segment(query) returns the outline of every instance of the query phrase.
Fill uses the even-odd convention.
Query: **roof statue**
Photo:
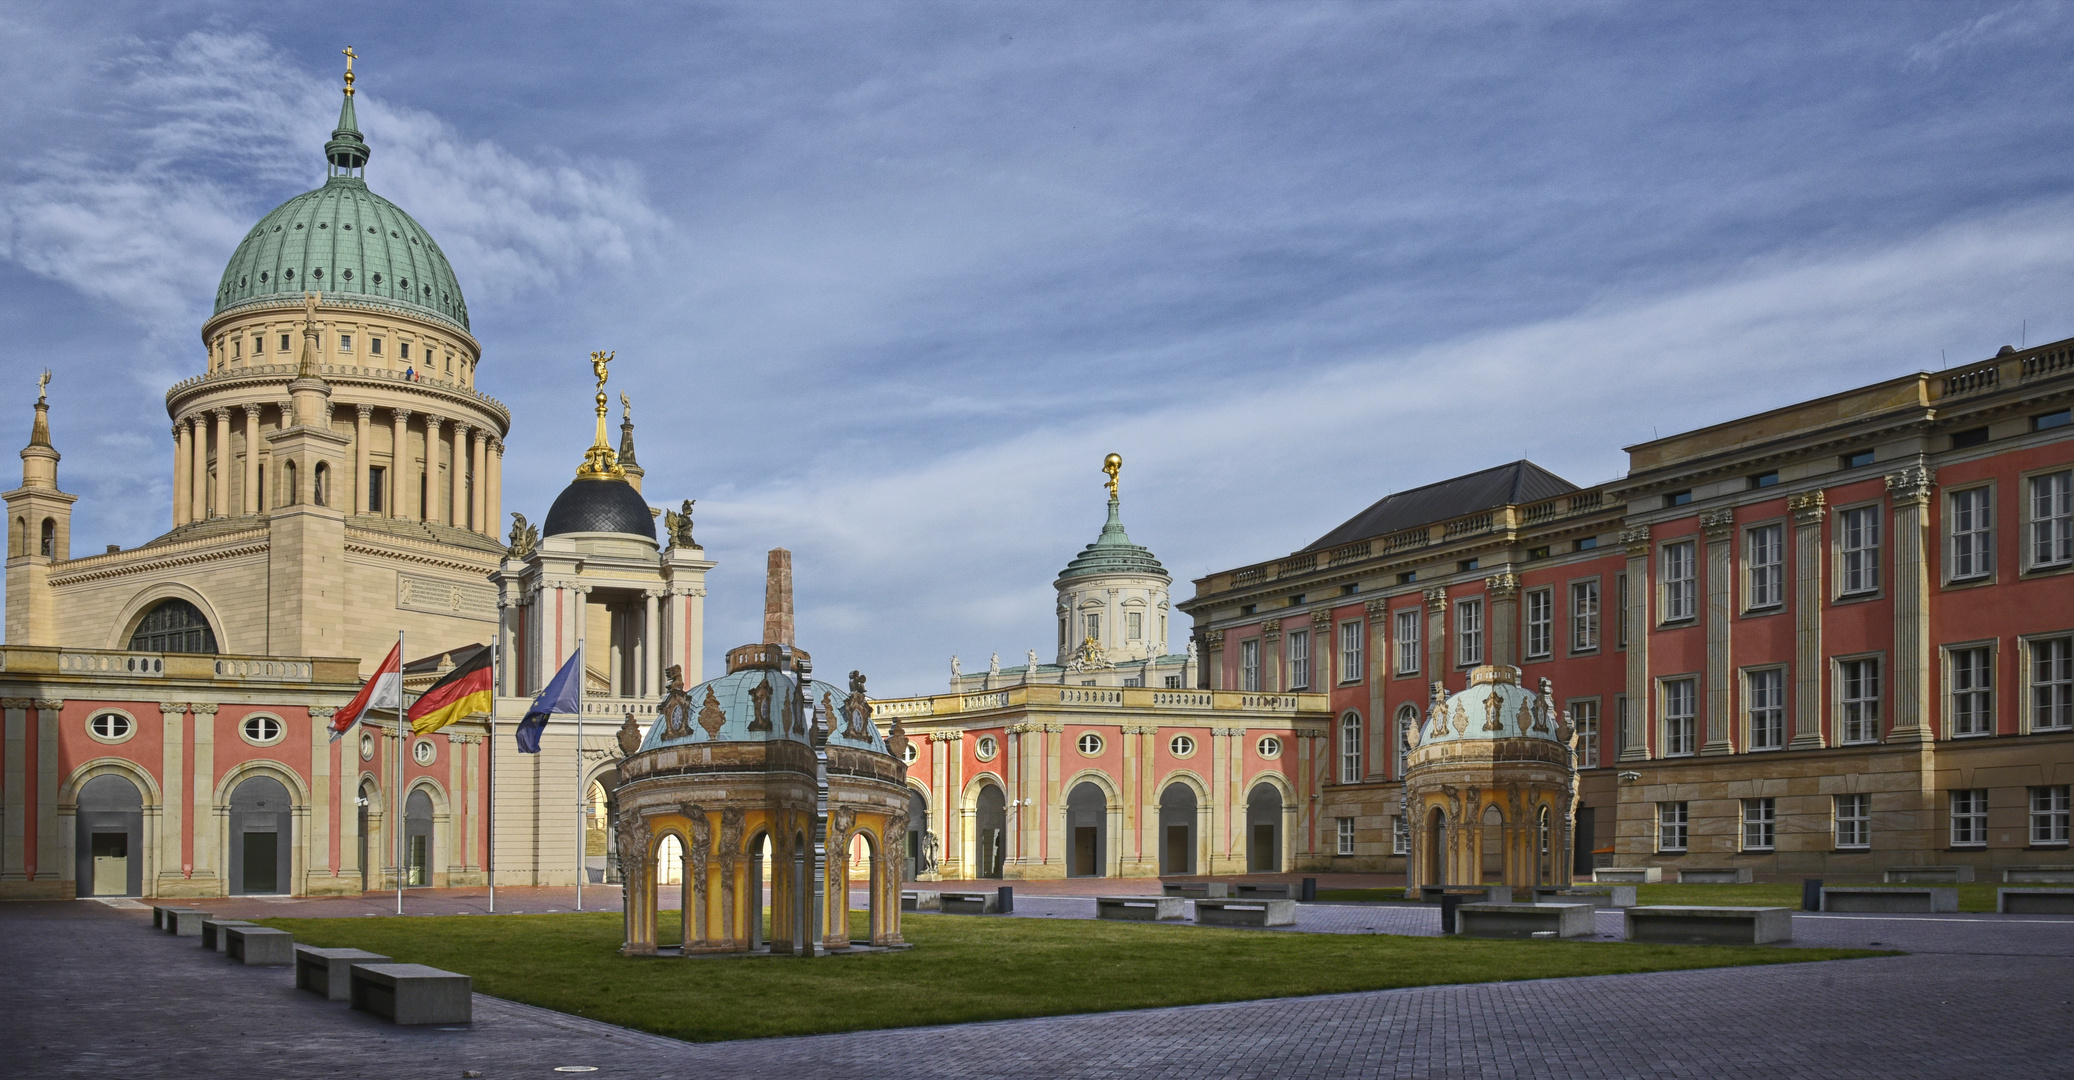
[[[577,480],[624,479],[625,475],[617,460],[617,456],[607,438],[606,420],[609,410],[609,401],[605,388],[609,375],[608,367],[617,354],[593,350],[590,360],[596,379],[596,432],[593,446],[587,450],[576,475]]]
[[[657,541],[654,515],[628,475],[607,438],[609,399],[605,389],[614,352],[593,351],[589,360],[596,380],[594,401],[595,427],[594,442],[586,451],[574,479],[553,502],[541,530],[543,537],[576,533],[615,533],[641,537],[652,543]]]
[[[1130,574],[1172,580],[1157,558],[1147,549],[1131,542],[1122,524],[1118,491],[1122,457],[1112,452],[1105,457],[1101,470],[1109,477],[1105,485],[1109,490],[1108,519],[1096,541],[1074,557],[1059,575],[1059,579],[1105,574]]]
[[[664,518],[666,533],[672,546],[687,548],[699,547],[693,536],[693,508],[696,500],[687,499],[682,502],[681,511],[665,511]]]
[[[37,405],[47,405],[47,389],[52,377],[52,371],[46,368],[40,375],[38,379],[39,395]]]

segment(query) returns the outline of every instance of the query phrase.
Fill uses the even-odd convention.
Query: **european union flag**
[[[551,714],[574,714],[578,712],[582,664],[580,651],[573,653],[536,699],[516,728],[515,736],[520,752],[531,754],[540,752],[540,737]]]

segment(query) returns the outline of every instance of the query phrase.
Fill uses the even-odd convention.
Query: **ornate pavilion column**
[[[355,486],[357,491],[352,513],[372,513],[371,462],[370,458],[369,437],[373,405],[366,403],[356,404],[355,437]]]
[[[486,501],[487,471],[486,456],[488,433],[485,429],[475,428],[470,442],[472,482],[469,487],[470,510],[473,530],[493,537],[496,533],[495,520],[486,517]],[[652,617],[646,626],[653,627],[654,623]]]
[[[1704,513],[1699,517],[1706,543],[1705,676],[1705,710],[1703,739],[1698,752],[1703,755],[1728,754],[1734,752],[1733,715],[1735,669],[1733,663],[1731,633],[1735,574],[1731,543],[1735,528],[1733,509],[1724,508]]]
[[[262,510],[262,493],[260,489],[259,426],[263,405],[255,401],[243,404],[245,453],[243,467],[242,513],[246,515],[256,515]]]
[[[232,458],[230,452],[231,410],[227,407],[212,410],[215,420],[216,466],[216,483],[210,502],[210,516],[230,516],[230,482]]]
[[[188,478],[191,520],[201,520],[209,516],[207,493],[207,459],[209,434],[204,413],[195,413],[188,418],[190,429],[190,445],[193,450]]]
[[[391,464],[389,472],[391,488],[388,504],[389,516],[401,520],[409,520],[411,512],[406,494],[407,486],[405,478],[408,472],[408,426],[412,413],[407,409],[392,409],[392,445]]]
[[[422,520],[432,524],[441,520],[441,503],[438,466],[439,460],[440,429],[444,422],[443,418],[432,414],[426,414],[425,421],[424,493],[423,497]]]
[[[1824,570],[1826,563],[1822,533],[1826,512],[1824,492],[1818,490],[1788,498],[1788,505],[1794,524],[1794,620],[1796,643],[1794,667],[1794,733],[1788,745],[1791,749],[1821,748],[1824,744],[1821,722],[1823,713],[1825,661],[1823,641]]]
[[[469,443],[470,425],[464,420],[456,419],[453,427],[451,465],[449,469],[450,483],[450,516],[447,522],[456,528],[465,529],[469,527]]]
[[[191,460],[188,425],[182,420],[175,420],[171,429],[174,440],[174,463],[172,483],[173,495],[173,523],[176,527],[187,523],[190,519],[189,493],[191,489],[187,478]]]

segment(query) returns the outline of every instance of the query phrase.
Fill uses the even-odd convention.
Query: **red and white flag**
[[[370,679],[350,702],[335,713],[331,722],[331,740],[339,739],[358,722],[369,709],[398,709],[402,707],[401,646],[400,641],[391,650]]]

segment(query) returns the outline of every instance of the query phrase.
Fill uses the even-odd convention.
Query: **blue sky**
[[[62,485],[79,495],[73,550],[140,543],[169,526],[167,385],[203,369],[197,332],[226,259],[252,220],[320,180],[344,45],[356,48],[371,186],[423,221],[451,255],[485,351],[479,383],[513,408],[505,506],[539,519],[588,444],[588,351],[617,350],[614,384],[634,396],[650,502],[699,499],[699,537],[715,559],[707,633],[715,652],[756,637],[763,549],[794,549],[802,644],[885,693],[940,689],[954,651],[971,667],[1051,647],[1051,577],[1102,524],[1101,455],[1123,453],[1126,523],[1192,594],[1191,577],[1298,549],[1383,494],[1527,455],[1580,484],[1619,476],[1624,444],[1894,375],[2074,334],[2074,7],[2044,4],[705,4],[701,5],[357,4],[0,6],[0,376],[0,441],[25,442],[34,372],[50,365]]]

